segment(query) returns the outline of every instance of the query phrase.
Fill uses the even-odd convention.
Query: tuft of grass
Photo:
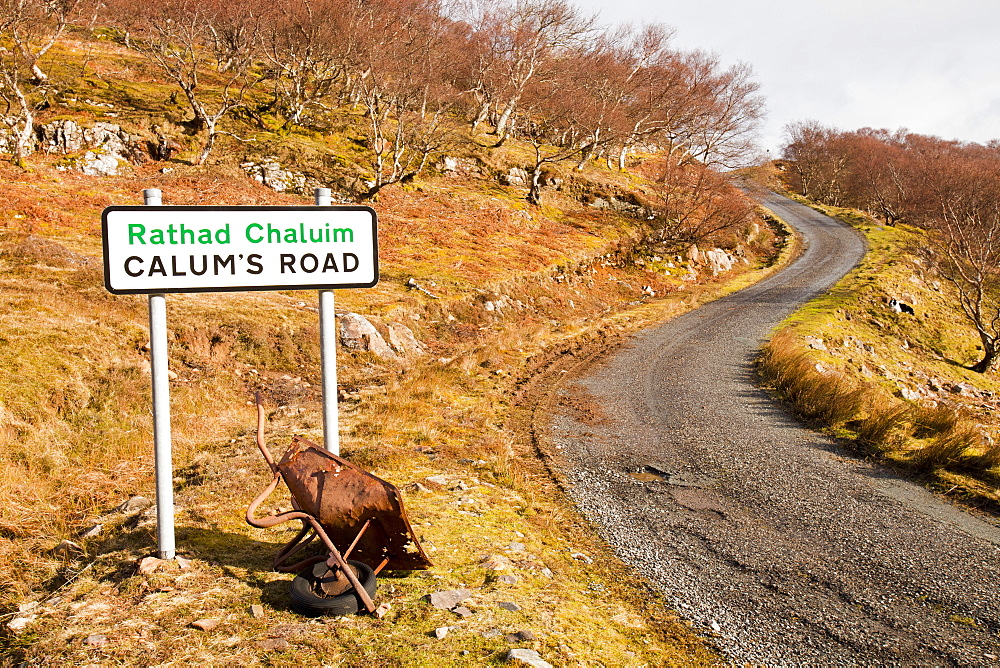
[[[952,428],[938,434],[926,445],[912,452],[910,456],[910,462],[917,471],[924,472],[929,472],[939,468],[949,468],[969,461],[964,455],[971,449],[979,448],[981,444],[981,436],[973,424],[957,424]]]
[[[865,406],[864,415],[855,422],[854,427],[858,440],[869,452],[889,452],[899,448],[905,442],[910,426],[908,420],[911,414],[911,407],[903,402],[896,400],[877,390],[869,390],[865,394]]]
[[[816,362],[803,350],[799,349],[791,333],[783,332],[775,336],[764,348],[759,360],[760,374],[777,389],[795,408],[796,412],[806,419],[815,420],[834,427],[840,426],[854,418],[862,408],[866,394],[864,388],[856,387],[840,373],[833,371],[819,371]]]

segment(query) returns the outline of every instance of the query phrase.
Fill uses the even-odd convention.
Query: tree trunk
[[[478,127],[487,117],[491,109],[491,102],[485,102],[482,106],[474,121],[472,122],[471,133],[474,134],[478,128]]]
[[[16,130],[14,134],[13,164],[22,169],[27,169],[26,157],[31,154],[31,143],[34,132],[34,116],[30,105],[21,89],[15,86],[13,90],[18,101],[20,119],[23,124],[20,130]]]
[[[998,342],[991,337],[981,335],[981,340],[983,345],[984,355],[982,359],[970,368],[972,371],[983,374],[990,371],[997,359],[998,349],[997,351]]]
[[[541,204],[540,194],[542,171],[542,163],[536,163],[532,173],[527,200],[531,204],[537,206]]]
[[[204,118],[208,133],[201,152],[195,164],[200,166],[206,162],[214,146],[217,134],[216,129],[216,123],[213,119]]]
[[[517,99],[515,98],[508,102],[501,115],[497,123],[494,134],[499,135],[502,139],[506,139],[507,126],[517,103]]]

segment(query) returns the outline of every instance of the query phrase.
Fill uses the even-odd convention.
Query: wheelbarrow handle
[[[254,396],[257,412],[257,422],[256,443],[269,467],[277,475],[278,469],[271,454],[264,443],[264,432],[265,414],[262,397],[260,392],[256,391]]]
[[[276,471],[270,484],[252,501],[247,510],[246,515],[246,521],[252,526],[259,528],[269,528],[294,519],[311,520],[313,516],[297,510],[281,512],[274,515],[259,518],[253,517],[259,507],[273,492],[281,480],[281,474]]]

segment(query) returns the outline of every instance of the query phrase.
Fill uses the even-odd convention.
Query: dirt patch
[[[567,413],[575,420],[583,424],[590,426],[606,425],[612,421],[606,416],[603,408],[595,399],[586,388],[578,384],[573,384],[568,388],[568,393],[560,396],[557,406]]]

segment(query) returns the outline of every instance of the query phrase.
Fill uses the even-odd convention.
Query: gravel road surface
[[[804,428],[754,385],[750,361],[777,322],[850,270],[863,254],[863,244],[851,229],[778,195],[767,195],[764,202],[799,230],[808,248],[794,264],[764,282],[637,335],[615,353],[559,384],[546,428],[547,445],[555,448],[575,501],[612,546],[733,661],[788,665],[795,662],[828,665],[1000,665],[1000,529],[950,506],[888,470],[853,457],[828,438]]]

